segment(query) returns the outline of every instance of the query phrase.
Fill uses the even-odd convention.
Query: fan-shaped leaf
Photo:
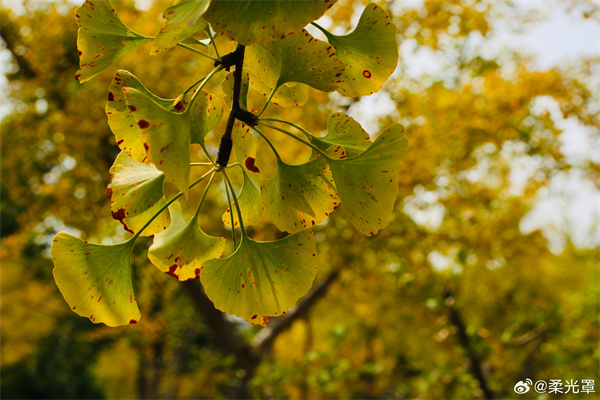
[[[339,86],[344,68],[343,63],[335,57],[334,49],[326,43],[312,37],[305,29],[292,34],[281,40],[254,45],[247,48],[246,52],[251,72],[270,88],[278,88],[285,83],[292,82],[303,83],[322,91],[335,91]]]
[[[271,221],[282,231],[293,233],[313,226],[323,221],[339,204],[340,200],[335,190],[330,168],[323,157],[319,156],[305,164],[299,165],[291,165],[278,161],[278,171],[274,178],[264,181],[262,188],[263,196]]]
[[[206,11],[210,3],[210,0],[190,0],[171,7],[162,14],[166,21],[165,25],[161,28],[155,39],[152,50],[149,54],[154,55],[167,50],[188,38],[201,30],[206,29],[207,23],[200,16]]]
[[[363,12],[355,30],[346,36],[337,36],[325,31],[329,43],[336,48],[336,56],[347,66],[342,76],[343,80],[338,90],[342,95],[350,97],[363,96],[378,92],[396,68],[398,60],[398,47],[396,37],[396,27],[391,21],[389,16],[383,8],[372,3],[368,5]]]
[[[236,158],[242,167],[244,178],[243,185],[241,191],[237,197],[239,203],[244,225],[256,225],[260,220],[264,211],[264,204],[261,193],[261,181],[260,172],[258,168],[255,164],[255,139],[246,125],[240,122],[236,122],[232,134]],[[226,225],[231,227],[231,210],[228,208],[221,218]],[[233,216],[235,228],[239,225],[235,203],[233,206]]]
[[[134,159],[140,162],[149,162],[143,143],[140,130],[133,117],[131,109],[127,107],[126,101],[121,89],[125,87],[131,87],[146,95],[163,108],[168,110],[173,108],[175,99],[163,99],[156,96],[149,91],[134,75],[127,71],[123,70],[119,70],[115,74],[111,85],[109,89],[108,100],[106,107],[106,113],[108,117],[108,123],[115,136],[118,146],[123,150],[131,151]]]
[[[132,289],[130,258],[133,245],[133,240],[114,245],[102,245],[89,243],[67,233],[61,231],[53,240],[51,251],[55,267],[53,271],[55,281],[65,299],[73,311],[79,315],[89,318],[93,323],[103,323],[110,326],[117,326],[139,322],[140,312]]]
[[[93,78],[128,53],[153,39],[141,35],[127,28],[118,17],[111,4],[108,0],[86,0],[84,4],[76,10],[76,19],[79,27],[77,43],[80,59],[80,68],[75,76],[81,83]]]
[[[202,143],[206,133],[216,125],[222,116],[222,108],[219,100],[214,96],[204,92],[200,93],[193,104],[181,113],[175,113],[165,109],[152,98],[138,90],[126,86],[123,91],[128,107],[131,111],[136,124],[140,128],[142,140],[146,149],[149,160],[155,164],[158,169],[164,172],[166,180],[173,183],[187,198],[190,169],[190,143]]]
[[[153,165],[149,165],[137,162],[129,151],[122,151],[117,157],[110,171],[111,180],[107,188],[106,194],[110,199],[110,207],[113,217],[119,220],[129,232],[135,233],[145,225],[147,221],[157,213],[166,203],[163,192],[164,174]],[[170,225],[170,214],[165,210],[142,232],[142,236],[150,236],[163,231]]]
[[[273,95],[271,102],[282,107],[299,106],[304,105],[308,98],[308,86],[303,84],[295,83],[288,83],[280,86]],[[272,88],[261,82],[262,81],[253,74],[250,74],[250,82],[253,88],[265,96],[269,96],[272,90]]]
[[[200,275],[201,280],[207,295],[213,302],[217,309],[243,318],[253,325],[263,326],[266,322],[265,316],[276,316],[285,313],[302,296],[309,290],[315,277],[317,265],[316,244],[312,231],[306,230],[273,242],[256,242],[243,235],[241,242],[235,252],[229,258],[206,261]]]
[[[326,152],[330,157],[341,159],[354,157],[365,151],[371,144],[370,138],[367,132],[363,130],[359,123],[345,113],[332,113],[329,117],[327,126],[328,134],[324,137],[319,137],[309,136],[310,141],[323,151],[329,150]]]
[[[367,236],[373,236],[378,230],[387,226],[392,209],[398,193],[397,180],[398,172],[401,166],[401,160],[407,147],[407,143],[402,126],[396,124],[387,128],[365,152],[354,158],[342,160],[329,160],[335,183],[344,209],[349,219],[358,231]]]
[[[206,260],[219,258],[225,249],[226,239],[209,236],[199,228],[197,213],[190,221],[184,222],[179,201],[175,202],[168,208],[173,215],[173,222],[168,229],[154,237],[154,241],[148,252],[148,256],[151,262],[162,271],[182,281],[193,279],[199,276],[202,264]]]
[[[309,23],[319,18],[334,4],[335,0],[288,1],[274,0],[267,1],[261,0],[239,0],[237,1],[213,1],[204,16],[211,25],[215,31],[245,45],[270,41],[275,39],[279,39],[295,31],[299,31]]]

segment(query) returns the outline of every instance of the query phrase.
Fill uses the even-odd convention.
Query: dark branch
[[[444,293],[445,304],[447,309],[449,318],[456,330],[459,341],[465,352],[470,364],[472,374],[476,379],[486,399],[490,400],[495,398],[494,392],[490,390],[482,366],[482,361],[475,351],[469,335],[467,333],[466,327],[459,312],[455,307],[455,300],[451,291],[449,288],[445,288]]]
[[[299,303],[289,312],[279,317],[274,319],[254,337],[251,343],[251,347],[256,350],[261,354],[269,350],[276,337],[281,333],[291,326],[291,324],[306,313],[326,292],[329,286],[335,281],[339,274],[339,270],[335,270],[311,289]]]

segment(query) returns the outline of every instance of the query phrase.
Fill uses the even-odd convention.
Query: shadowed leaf
[[[108,0],[86,0],[84,4],[76,10],[76,19],[79,27],[77,43],[80,57],[80,68],[75,76],[80,83],[90,80],[128,53],[153,39],[141,35],[127,28],[120,20]]]
[[[253,45],[246,49],[250,71],[269,88],[278,88],[284,84],[290,82],[303,83],[322,91],[335,91],[339,86],[344,68],[343,63],[335,57],[334,49],[326,43],[312,37],[305,29],[288,36],[282,40]]]
[[[323,157],[320,156],[305,164],[299,165],[291,165],[278,161],[278,170],[274,178],[264,181],[262,188],[263,196],[271,221],[282,231],[293,233],[321,223],[339,204],[340,200],[335,190],[330,169]]]
[[[110,207],[113,217],[119,220],[129,232],[136,233],[145,225],[147,221],[159,211],[166,203],[163,192],[164,174],[153,165],[149,165],[137,162],[128,151],[122,151],[117,157],[110,171],[111,180],[107,188],[106,194],[110,199]],[[163,231],[170,225],[169,211],[165,210],[142,232],[142,236],[150,236]]]
[[[264,204],[261,192],[261,178],[259,169],[255,164],[255,139],[246,125],[238,121],[234,126],[232,134],[236,158],[242,167],[244,178],[243,185],[241,191],[237,197],[239,203],[244,225],[256,225],[260,220],[264,211]],[[227,209],[222,218],[224,224],[230,227],[231,223],[230,209]],[[235,228],[239,225],[235,203],[233,206],[233,216]]]
[[[346,36],[337,36],[327,32],[326,35],[330,44],[336,48],[336,56],[347,66],[342,76],[343,80],[337,91],[345,96],[352,97],[369,95],[379,91],[396,68],[398,60],[398,47],[396,37],[396,27],[391,21],[386,11],[381,7],[371,3],[364,10],[355,30]]]
[[[148,252],[149,259],[157,268],[181,281],[193,279],[199,276],[202,264],[206,260],[219,258],[225,249],[226,239],[209,236],[199,228],[197,215],[187,222],[183,220],[180,203],[175,201],[169,208],[170,212],[173,216],[173,222],[168,229],[154,237],[154,241]]]
[[[243,318],[253,325],[262,326],[267,322],[263,317],[281,315],[294,305],[298,299],[308,291],[312,284],[316,274],[317,263],[316,252],[316,243],[312,231],[306,230],[273,242],[256,242],[244,235],[236,251],[229,258],[206,261],[201,272],[200,278],[207,294],[217,309]]]
[[[407,146],[407,141],[404,135],[404,130],[402,126],[396,124],[387,128],[365,152],[354,158],[341,160],[328,160],[345,213],[357,230],[367,236],[372,236],[380,229],[385,228],[389,222],[391,212],[398,193],[397,178],[403,156]]]
[[[320,137],[308,136],[311,142],[330,156],[338,159],[355,157],[365,151],[372,143],[367,132],[363,130],[359,123],[345,113],[333,113],[329,116],[327,128],[328,134],[324,137]]]
[[[282,107],[301,106],[305,104],[308,99],[308,86],[303,84],[293,83],[287,83],[279,87],[273,96],[271,102]],[[250,83],[254,89],[265,96],[269,96],[272,90],[272,88],[265,84],[258,78],[254,74],[250,74]]]
[[[240,0],[236,1],[213,1],[204,16],[216,32],[242,44],[247,45],[279,39],[293,32],[300,30],[309,23],[319,18],[334,4],[335,0],[292,1],[294,2],[275,0],[268,1],[258,0]]]
[[[127,71],[123,70],[119,70],[115,74],[111,85],[109,89],[108,101],[106,105],[106,111],[109,125],[115,136],[117,144],[122,150],[126,150],[131,152],[134,159],[140,162],[149,162],[142,140],[140,129],[132,115],[132,110],[127,107],[126,101],[121,89],[125,87],[131,87],[146,95],[163,108],[168,110],[173,108],[174,99],[163,99],[156,96],[149,91],[134,75]]]
[[[199,31],[205,29],[207,24],[201,17],[209,6],[211,0],[190,0],[169,8],[163,13],[163,17],[167,20],[164,26],[161,28],[154,41],[153,48],[149,55],[154,55],[167,50],[190,37]]]
[[[114,245],[103,245],[87,243],[76,237],[61,231],[53,240],[51,251],[55,267],[53,271],[55,281],[65,299],[73,311],[79,315],[89,318],[93,323],[103,323],[109,326],[116,326],[139,322],[140,312],[132,289],[130,257],[133,245],[133,240]]]

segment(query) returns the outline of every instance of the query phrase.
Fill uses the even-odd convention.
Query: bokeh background
[[[371,239],[359,235],[339,211],[313,230],[318,240],[319,268],[314,289],[286,319],[274,320],[262,330],[215,311],[206,302],[197,281],[183,284],[157,270],[145,257],[152,239],[139,240],[134,252],[134,286],[143,316],[139,324],[118,328],[97,325],[72,313],[54,283],[49,252],[52,237],[61,229],[99,243],[119,242],[128,235],[111,216],[105,194],[109,169],[119,151],[104,114],[108,86],[117,67],[131,71],[159,96],[173,98],[211,68],[205,60],[179,47],[153,58],[145,46],[83,86],[73,79],[78,66],[74,2],[2,1],[0,11],[3,79],[1,123],[1,268],[0,272],[1,398],[107,399],[156,398],[492,398],[546,398],[539,394],[516,395],[512,389],[519,380],[594,379],[596,392],[600,392],[599,333],[599,88],[598,1],[526,3],[488,0],[442,1],[376,1],[388,10],[398,28],[400,64],[382,92],[359,100],[310,90],[311,102],[291,110],[270,106],[266,114],[296,121],[312,132],[323,132],[330,112],[347,111],[374,136],[390,122],[404,123],[410,143],[399,179],[400,194],[389,226]],[[160,16],[169,3],[113,1],[122,20],[139,33],[153,36],[161,25]],[[339,0],[320,22],[336,34],[351,31],[367,1]],[[228,235],[220,220],[226,207],[222,187],[210,191],[202,222],[207,233]],[[272,135],[285,160],[301,162],[310,152],[286,138]],[[272,239],[280,233],[265,219],[250,232],[254,238]],[[268,172],[273,159],[262,143],[256,165]],[[224,127],[222,123],[208,138],[212,152]],[[222,96],[219,77],[206,90]],[[218,39],[221,54],[233,49],[231,42]],[[251,91],[249,103],[260,105],[263,98]],[[596,398],[596,395],[565,394],[564,398]],[[200,190],[183,206],[192,210]]]

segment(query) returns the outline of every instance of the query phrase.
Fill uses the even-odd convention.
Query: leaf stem
[[[293,138],[310,147],[317,152],[323,156],[328,159],[334,159],[329,156],[315,145],[288,131],[270,124],[264,123],[263,124],[262,119],[260,124],[264,126],[281,132]],[[310,136],[312,136],[307,132],[300,128],[294,125],[296,127],[302,131]],[[288,122],[286,121],[279,121],[282,122]],[[288,123],[291,124],[293,123]]]
[[[280,88],[276,87],[274,88],[273,88],[264,105],[260,111],[257,115],[259,118],[266,109],[273,97],[275,93],[275,92]]]
[[[226,180],[224,180],[224,184],[228,201],[229,208],[231,221],[232,234],[234,250],[237,248],[235,230],[235,225],[233,213],[233,203],[231,200],[231,196],[235,197],[235,193],[230,194],[230,188],[229,188]]]
[[[190,166],[215,166],[211,163],[190,163]]]
[[[189,104],[184,112],[185,113],[189,113],[195,100],[200,92],[201,92],[203,88],[214,75],[221,70],[222,70],[222,65],[221,67],[220,65],[216,67],[207,75],[199,86],[194,93],[194,94],[190,100]]]
[[[276,149],[270,140],[260,131],[255,127],[252,127],[252,129],[256,131],[267,143],[271,148],[275,155],[279,163],[280,162],[282,161],[281,158]]]
[[[212,45],[214,48],[217,58],[220,60],[220,56],[218,50],[218,49],[214,40],[214,38],[212,34],[211,29],[209,25],[207,25],[207,27],[205,30],[207,33],[210,39],[210,41]]]
[[[166,209],[176,200],[183,195],[183,192],[179,192],[179,193],[166,203],[155,215],[151,217],[141,229],[136,233],[134,235],[130,240],[135,241],[146,228]],[[216,170],[213,168],[195,181],[189,186],[190,189],[199,183],[210,174]]]
[[[233,188],[233,186],[225,170],[220,171],[222,172],[232,193],[232,196],[235,204],[241,231],[242,235],[242,238],[246,236],[241,213],[239,204]]]
[[[219,61],[219,58],[214,57],[199,50],[193,47],[182,43],[178,43],[177,45],[181,47],[191,51],[197,54],[201,55],[214,61]]]
[[[199,212],[203,203],[209,188],[215,176],[215,172],[216,172],[213,167],[212,171],[212,174],[204,190],[198,206],[196,210],[193,219],[197,218],[199,214]]]
[[[329,39],[330,36],[332,36],[332,34],[318,24],[314,22],[311,22],[311,24],[317,28]]]
[[[203,77],[195,82],[186,89],[184,90],[180,96],[182,98],[199,83],[206,79],[206,76]]]

